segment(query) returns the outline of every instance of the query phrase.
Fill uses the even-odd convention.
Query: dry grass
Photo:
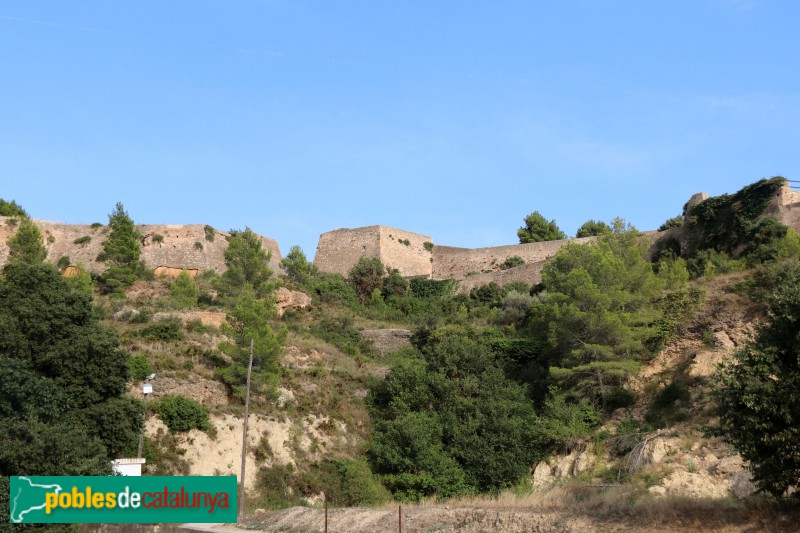
[[[520,494],[508,490],[495,497],[483,496],[462,497],[444,501],[429,500],[412,507],[422,508],[445,505],[450,507],[501,510],[511,512],[540,513],[556,513],[572,517],[587,517],[598,523],[618,527],[623,524],[639,530],[670,531],[770,531],[783,532],[800,531],[800,508],[780,505],[766,498],[755,497],[744,500],[722,499],[703,499],[672,496],[662,497],[654,496],[631,485],[592,485],[571,483],[544,490]]]

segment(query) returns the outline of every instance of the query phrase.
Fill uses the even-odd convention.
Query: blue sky
[[[759,0],[492,2],[485,1],[115,0],[0,0],[0,197],[17,200],[36,218],[74,223],[104,222],[118,200],[138,223],[206,223],[222,229],[249,227],[278,241],[283,253],[296,243],[312,258],[319,233],[338,228],[383,224],[427,234],[438,244],[472,247],[512,244],[524,216],[537,209],[572,235],[584,220],[623,217],[641,229],[652,229],[678,212],[693,192],[730,193],[760,178],[778,175],[800,180],[800,42],[797,38],[800,2]]]

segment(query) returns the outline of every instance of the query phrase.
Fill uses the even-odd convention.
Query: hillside
[[[117,335],[131,370],[125,397],[138,406],[145,377],[154,373],[144,424],[144,474],[238,475],[241,467],[244,385],[249,338],[255,338],[256,365],[249,419],[246,486],[249,527],[272,531],[314,530],[324,500],[334,507],[374,509],[337,511],[341,531],[391,531],[394,505],[403,503],[410,523],[421,530],[502,531],[707,530],[792,530],[796,515],[772,504],[798,485],[791,478],[769,497],[759,496],[751,465],[736,450],[719,411],[720,366],[731,362],[775,316],[771,294],[794,287],[793,272],[800,272],[800,238],[791,226],[797,200],[783,180],[774,177],[727,196],[688,203],[677,227],[645,235],[618,219],[604,233],[584,239],[455,252],[396,230],[379,226],[359,234],[377,247],[360,259],[343,252],[336,267],[347,274],[322,270],[324,256],[312,264],[296,246],[282,258],[266,239],[248,231],[222,234],[196,247],[208,235],[205,227],[137,227],[143,267],[127,287],[110,283],[97,256],[108,252],[99,235],[112,235],[114,225],[84,228],[92,240],[59,248],[76,234],[35,221],[42,234],[40,256],[86,258],[85,271],[74,260],[60,262],[67,289],[92,295],[94,318]],[[19,247],[7,218],[3,261],[20,268]],[[388,260],[410,252],[409,269],[427,263],[430,274],[410,275]],[[198,268],[194,258],[177,261],[185,244],[214,262]],[[536,259],[500,268],[521,249]],[[130,439],[116,455],[136,455],[136,441]],[[462,279],[432,275],[444,265]],[[335,236],[322,237],[330,255]],[[162,261],[160,249],[177,249]]]

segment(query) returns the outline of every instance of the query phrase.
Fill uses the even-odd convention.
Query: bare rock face
[[[532,479],[532,483],[534,487],[540,487],[548,485],[554,481],[553,468],[545,461],[541,461],[536,467],[533,472]]]
[[[402,329],[373,329],[369,330],[362,330],[361,333],[362,338],[373,342],[376,349],[382,353],[388,353],[397,351],[410,345],[410,342],[412,334],[410,330]]]
[[[278,311],[278,316],[282,317],[287,309],[304,309],[310,307],[312,302],[311,297],[304,293],[303,292],[290,290],[284,287],[279,287],[276,292],[276,304]]]
[[[726,498],[729,494],[728,488],[724,482],[720,482],[707,474],[698,472],[675,471],[663,480],[663,484],[668,494],[690,497],[701,498]]]

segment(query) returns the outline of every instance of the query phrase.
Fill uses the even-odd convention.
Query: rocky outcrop
[[[287,309],[304,309],[310,307],[312,302],[311,297],[304,293],[303,292],[291,290],[284,287],[279,287],[276,292],[276,305],[279,317],[283,316]]]

